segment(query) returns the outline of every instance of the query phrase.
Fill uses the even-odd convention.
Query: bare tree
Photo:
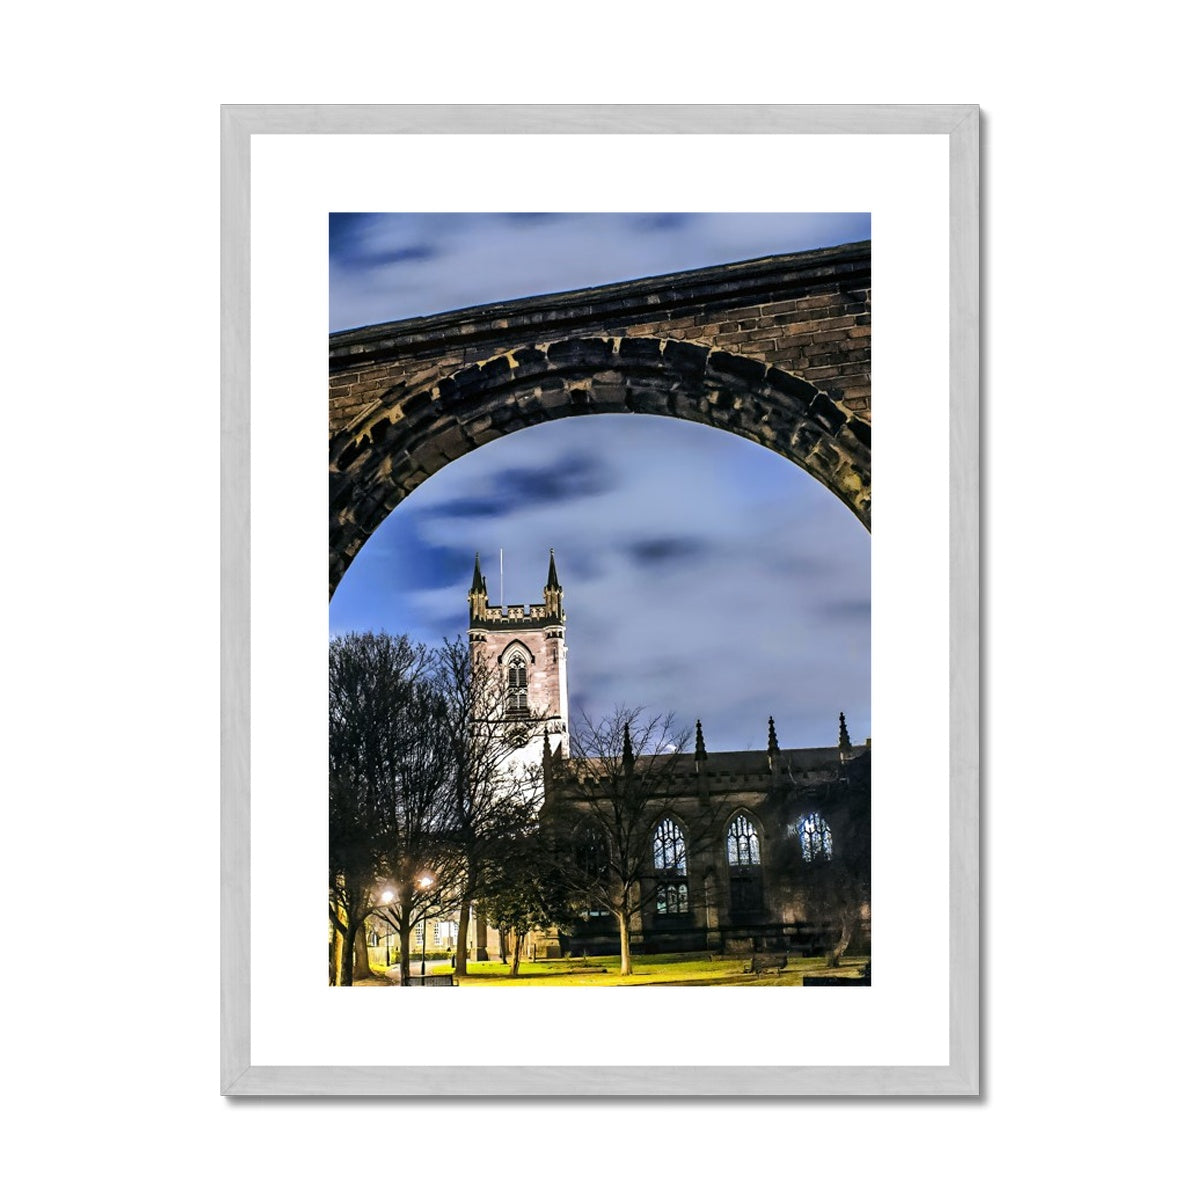
[[[349,985],[356,971],[367,973],[363,922],[372,914],[399,934],[401,983],[409,982],[412,931],[427,919],[456,909],[460,918],[455,971],[466,973],[466,942],[471,906],[485,869],[510,840],[533,828],[541,800],[540,774],[511,766],[513,752],[527,746],[540,723],[539,713],[510,711],[499,674],[489,672],[462,641],[446,643],[435,653],[402,637],[380,634],[348,634],[330,644],[330,918],[338,934],[334,981]]]
[[[462,881],[455,964],[456,975],[467,975],[467,939],[472,906],[489,865],[508,852],[514,839],[521,838],[534,827],[542,798],[541,775],[515,763],[512,756],[530,744],[541,724],[542,714],[525,709],[514,711],[509,703],[508,690],[498,667],[492,667],[462,640],[446,641],[437,654],[436,675],[438,689],[444,703],[444,734],[450,756],[453,819],[462,859]]]
[[[411,976],[410,961],[411,933],[418,923],[456,903],[463,889],[464,859],[454,787],[454,754],[446,733],[448,706],[439,686],[435,663],[429,658],[423,659],[424,672],[413,681],[403,704],[392,714],[393,720],[389,772],[390,789],[383,865],[386,890],[393,896],[391,902],[379,908],[376,915],[399,933],[401,984],[407,984]]]
[[[570,760],[557,757],[550,765],[547,787],[546,826],[559,845],[558,861],[566,883],[588,911],[604,911],[615,917],[619,931],[622,975],[632,974],[630,936],[633,917],[655,901],[655,882],[662,864],[655,863],[655,832],[663,818],[671,813],[678,797],[687,793],[689,778],[680,759],[688,740],[671,715],[648,715],[643,709],[619,707],[598,722],[582,713],[573,724]],[[693,830],[694,841],[704,836],[704,830]]]

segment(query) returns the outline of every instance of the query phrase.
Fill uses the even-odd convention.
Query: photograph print
[[[871,986],[871,225],[869,213],[353,213],[329,214],[329,985],[334,986]]]

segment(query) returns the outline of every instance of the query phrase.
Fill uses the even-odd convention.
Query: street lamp
[[[422,917],[422,946],[421,975],[423,979],[426,972],[427,929],[428,907],[426,903]],[[434,882],[430,875],[426,874],[418,878],[418,885],[423,891],[427,892]]]
[[[392,966],[391,960],[390,941],[392,934],[391,926],[388,922],[385,927],[386,929],[384,940],[385,950],[385,970]],[[381,896],[381,902],[385,905],[390,905],[395,899],[395,893],[389,889],[383,892]]]

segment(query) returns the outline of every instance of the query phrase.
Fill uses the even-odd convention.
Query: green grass
[[[771,972],[756,976],[743,973],[750,955],[713,959],[702,953],[677,953],[671,954],[633,956],[633,976],[621,977],[619,956],[590,957],[585,959],[522,961],[519,975],[514,979],[508,975],[509,965],[499,962],[469,963],[467,978],[458,980],[461,986],[642,986],[664,984],[692,986],[717,985],[748,986],[798,986],[809,973],[856,975],[865,958],[846,958],[838,970],[827,970],[823,958],[791,958],[781,975]],[[605,973],[571,973],[585,964],[590,967],[604,967]],[[448,973],[450,967],[439,965],[437,973]]]

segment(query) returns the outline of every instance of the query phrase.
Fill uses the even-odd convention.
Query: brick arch
[[[376,404],[331,439],[331,594],[360,547],[407,493],[445,464],[496,438],[554,418],[604,413],[639,413],[691,420],[747,438],[786,457],[824,484],[870,529],[870,422],[847,411],[815,384],[764,361],[694,341],[618,336],[574,338],[519,346],[414,387],[402,384],[383,393]]]

